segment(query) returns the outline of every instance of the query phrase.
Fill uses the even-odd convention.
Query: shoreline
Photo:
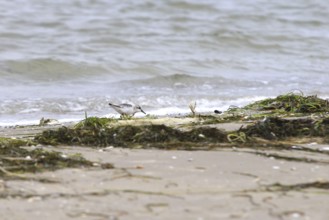
[[[254,219],[328,219],[327,205],[329,201],[329,144],[327,138],[327,113],[311,114],[287,113],[238,109],[234,109],[221,115],[202,115],[178,117],[151,117],[124,120],[90,117],[80,122],[61,125],[23,126],[0,128],[0,149],[7,149],[10,155],[1,155],[0,208],[3,219],[49,219],[72,219],[76,218],[103,219],[223,219],[233,218]],[[23,166],[32,166],[34,172],[14,172],[12,162],[18,167],[20,160]],[[23,154],[17,157],[11,153],[15,150],[16,155]]]

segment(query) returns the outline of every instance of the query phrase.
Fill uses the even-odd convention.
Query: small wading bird
[[[109,107],[110,106],[117,112],[123,116],[130,116],[130,117],[134,115],[134,114],[138,112],[142,112],[142,113],[146,114],[139,105],[135,105],[127,104],[125,103],[116,105],[116,104],[109,103]]]

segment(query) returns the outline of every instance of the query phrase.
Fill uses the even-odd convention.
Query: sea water
[[[242,106],[253,101],[298,90],[307,95],[317,95],[324,98],[329,97],[329,5],[326,0],[274,1],[257,0],[253,1],[225,0],[159,0],[155,1],[139,0],[69,0],[13,0],[0,2],[0,125],[27,124],[36,123],[43,117],[66,121],[83,119],[86,111],[89,116],[117,116],[116,112],[108,107],[108,102],[120,103],[127,102],[139,104],[149,114],[160,115],[189,113],[189,102],[197,102],[196,110],[200,112],[212,112],[216,109],[225,110],[231,105]]]

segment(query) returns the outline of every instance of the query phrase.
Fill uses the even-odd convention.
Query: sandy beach
[[[1,181],[0,190],[8,196],[1,199],[0,210],[2,214],[1,219],[7,220],[20,219],[148,219],[302,219],[328,219],[329,215],[328,209],[329,197],[328,191],[329,171],[329,161],[327,156],[306,152],[294,151],[278,152],[282,155],[298,158],[310,158],[312,162],[297,162],[277,159],[260,155],[258,151],[250,149],[226,149],[214,151],[173,151],[113,148],[94,148],[58,146],[59,147],[44,147],[69,154],[80,153],[85,157],[97,163],[113,163],[115,169],[102,169],[98,167],[85,169],[67,169],[30,175],[34,178],[46,179],[49,181],[19,180]],[[286,186],[297,186],[301,187],[283,187]]]
[[[272,1],[165,0],[151,1],[93,0],[47,1],[9,0],[0,3],[0,220],[153,220],[211,220],[215,219],[280,220],[329,220],[329,56],[328,41],[329,35],[328,0]]]
[[[120,119],[89,117],[77,124],[4,127],[0,129],[0,146],[5,150],[1,158],[0,204],[1,220],[40,219],[96,219],[126,220],[147,219],[193,219],[197,220],[220,219],[276,219],[329,220],[329,149],[328,140],[329,120],[320,113],[316,115],[295,115],[274,117],[268,112],[269,117],[264,117],[262,112],[252,115],[248,114],[242,109],[242,116],[237,112],[220,115],[201,115],[194,117]],[[16,172],[14,167],[20,165],[19,160],[24,166]],[[327,109],[327,101],[320,100],[324,105]],[[68,163],[69,158],[76,161]],[[313,100],[315,97],[305,97]]]

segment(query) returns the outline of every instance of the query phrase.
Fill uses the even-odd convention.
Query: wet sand
[[[35,178],[44,178],[53,182],[48,182],[32,180],[10,180],[0,182],[0,191],[12,195],[1,199],[0,205],[1,219],[5,220],[22,219],[159,219],[303,219],[329,219],[329,193],[328,188],[308,187],[297,189],[291,189],[269,186],[276,183],[287,185],[310,183],[314,182],[325,183],[329,181],[329,155],[300,151],[266,151],[267,154],[274,153],[296,158],[310,158],[310,162],[290,161],[259,154],[264,152],[251,149],[224,149],[216,151],[173,151],[113,148],[59,147],[51,147],[39,146],[47,149],[65,152],[69,154],[80,153],[88,159],[100,163],[113,163],[115,169],[102,169],[98,167],[86,169],[67,169],[36,174],[27,174]]]

